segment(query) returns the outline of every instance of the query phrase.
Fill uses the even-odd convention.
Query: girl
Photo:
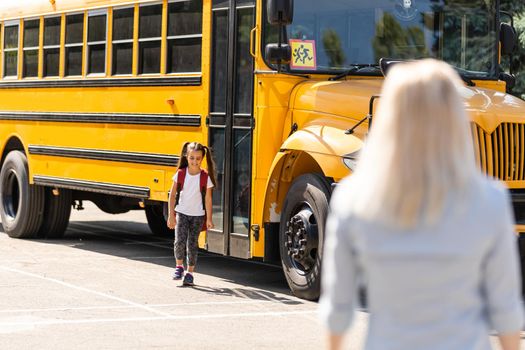
[[[186,142],[183,146],[177,172],[174,176],[169,198],[169,211],[167,224],[170,229],[175,228],[174,254],[176,261],[176,267],[172,279],[179,280],[183,278],[183,285],[190,286],[194,284],[193,274],[197,257],[198,237],[201,230],[213,228],[212,215],[212,189],[215,185],[215,165],[213,161],[211,152],[208,147],[196,142]],[[201,169],[201,163],[206,156],[208,172]],[[188,271],[185,275],[183,263],[187,252],[187,261]]]
[[[475,162],[469,124],[461,94],[466,95],[470,93],[454,70],[444,62],[433,59],[395,65],[386,78],[376,116],[355,173],[337,186],[331,201],[331,212],[327,220],[323,262],[320,308],[322,319],[329,331],[329,344],[333,350],[341,347],[343,333],[351,323],[359,284],[366,280],[368,308],[371,313],[365,349],[490,350],[489,333],[495,330],[503,350],[518,350],[524,318],[520,292],[519,263],[509,193],[502,185],[483,176]]]

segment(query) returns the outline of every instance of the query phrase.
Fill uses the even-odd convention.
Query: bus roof
[[[5,20],[31,17],[35,16],[48,15],[58,13],[112,6],[130,5],[138,3],[150,2],[159,0],[0,0],[0,21]]]

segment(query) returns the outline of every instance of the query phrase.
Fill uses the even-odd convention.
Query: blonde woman
[[[469,132],[469,125],[459,92],[464,86],[454,70],[444,63],[433,59],[395,65],[386,79],[374,123],[355,173],[340,183],[332,198],[324,255],[320,311],[322,320],[328,329],[330,349],[338,349],[342,345],[343,335],[352,321],[359,281],[366,281],[370,315],[366,349],[483,350],[491,348],[488,333],[495,331],[504,350],[518,350],[523,317],[517,249],[513,228],[513,218],[508,194],[503,185],[484,177],[476,167]]]

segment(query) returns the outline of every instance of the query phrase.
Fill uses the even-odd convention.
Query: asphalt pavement
[[[171,279],[174,266],[173,239],[151,235],[143,210],[116,215],[106,214],[87,201],[84,211],[73,211],[68,229],[64,238],[59,240],[30,240],[12,239],[0,230],[0,350],[141,349],[275,349],[299,350],[320,349],[325,346],[325,335],[317,317],[317,303],[299,299],[291,295],[280,267],[200,252],[194,287],[182,287],[180,282]],[[354,325],[347,337],[346,349],[355,350],[362,348],[368,322],[368,313],[358,312]],[[498,349],[493,338],[494,349]]]
[[[0,231],[0,349],[261,349],[321,349],[324,345],[324,332],[317,319],[317,303],[299,299],[291,295],[280,267],[225,257],[204,252],[199,253],[194,287],[182,287],[180,281],[172,281],[171,276],[174,266],[172,239],[151,235],[143,211],[135,211],[118,215],[105,214],[88,202],[84,211],[74,211],[65,238],[58,240],[28,240],[12,239]],[[348,340],[348,349],[360,349],[367,326],[367,314],[360,312]]]

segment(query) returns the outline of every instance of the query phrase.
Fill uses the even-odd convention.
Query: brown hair
[[[188,161],[187,156],[188,152],[193,151],[201,151],[204,159],[205,156],[207,162],[207,166],[208,174],[215,187],[216,185],[216,167],[211,150],[211,149],[197,142],[185,142],[182,148],[181,153],[178,165],[178,169],[188,168]]]

